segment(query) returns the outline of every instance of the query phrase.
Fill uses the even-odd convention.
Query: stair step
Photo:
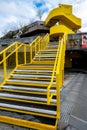
[[[47,61],[45,65],[43,61],[43,63],[41,62],[40,64],[40,61],[37,65],[37,63],[27,64],[25,64],[21,66],[23,70],[24,67],[28,67],[30,69],[32,67],[38,67],[39,71],[40,70],[42,69],[43,71],[43,68],[45,69],[44,70],[47,70],[47,68],[45,68],[44,67],[46,67],[47,65],[48,69],[50,68],[48,67],[53,67],[53,66],[50,61],[49,64]],[[54,63],[53,61],[52,63]],[[34,61],[33,60],[33,62],[34,62]],[[19,65],[19,67],[20,67],[20,66]]]
[[[50,43],[47,45],[58,45],[56,46],[60,45],[57,43]]]
[[[28,100],[32,101],[43,102],[47,102],[47,98],[43,97],[33,96],[19,95],[15,93],[14,94],[8,93],[4,93],[0,92],[0,97],[1,99],[6,98],[4,99],[8,98],[7,99],[9,98],[9,100],[15,99],[18,100],[18,99],[25,100],[30,101]],[[52,103],[56,103],[56,99],[52,99],[51,102]]]
[[[57,49],[51,49],[47,50],[42,50],[37,53],[43,53],[44,52],[53,54],[51,53],[53,52],[57,52]]]
[[[48,61],[44,61],[43,64],[43,65],[47,65],[44,67],[48,66],[46,67],[50,66],[53,66],[54,65],[54,61],[50,60],[49,59],[49,63]],[[32,64],[38,64],[38,65],[42,64],[42,61],[37,61],[39,62],[33,61]],[[49,68],[48,67],[48,69],[49,69]]]
[[[45,85],[46,84],[47,85],[51,82],[43,81],[35,81],[29,80],[25,80],[21,79],[23,80],[12,79],[8,79],[7,82],[8,84],[8,82],[17,83],[24,83],[37,84],[41,84]],[[56,82],[53,82],[53,84],[56,84]]]
[[[5,103],[0,103],[0,107],[9,108],[14,109],[12,110],[16,109],[17,110],[28,111],[26,112],[30,111],[28,112],[40,113],[50,115],[56,116],[56,111],[52,110],[43,109],[31,107],[27,106],[29,107],[24,106],[16,105]]]
[[[21,77],[26,78],[37,78],[35,77],[40,78],[51,78],[53,76],[45,75],[36,75],[32,74],[34,75],[30,75],[26,74],[28,75],[24,74],[26,75],[18,74],[11,74],[12,77],[16,77],[21,78]]]
[[[49,44],[46,46],[58,46],[58,44]]]
[[[58,45],[49,45],[45,48],[58,48]]]
[[[41,92],[46,93],[47,92],[47,88],[43,88],[33,87],[27,87],[23,86],[25,87],[17,86],[15,86],[11,85],[13,86],[9,85],[5,85],[1,88],[3,89],[12,90],[19,90],[24,91],[37,92]],[[51,88],[50,91],[52,93],[56,93],[56,89],[55,88]]]
[[[54,42],[49,42],[49,44],[58,44],[58,41]]]
[[[43,54],[56,54],[58,52],[56,51],[41,51],[43,52],[39,52],[38,55]]]
[[[34,60],[39,59],[42,61],[43,60],[49,60],[47,61],[51,60],[55,60],[55,57],[35,57]]]
[[[54,55],[49,54],[48,56],[47,54],[41,55],[43,54],[39,55],[41,54],[34,56],[36,57],[56,57],[56,55],[52,54]]]
[[[19,69],[21,70],[17,69],[19,70],[15,70],[15,72],[37,72],[35,73],[39,72],[48,73],[52,73],[52,70],[23,70]]]

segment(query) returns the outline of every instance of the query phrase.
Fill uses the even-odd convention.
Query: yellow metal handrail
[[[34,44],[34,45],[31,46],[30,44],[30,63],[32,63],[36,54],[41,50],[44,50],[49,42],[49,34],[46,34],[43,38],[41,37],[39,37],[37,43]],[[34,53],[34,54],[33,54]],[[32,55],[33,55],[33,56]]]
[[[23,45],[24,44],[19,42],[15,42],[8,47],[2,51],[0,52],[0,56],[2,56],[2,59],[0,61],[0,65],[3,64],[3,67],[4,79],[3,81],[5,81],[7,76],[7,62],[6,62],[9,57],[13,54],[15,53],[16,56],[15,57],[16,61],[15,59],[16,63],[16,68],[18,64],[18,51]],[[9,54],[7,56],[7,51],[8,53],[9,49],[11,49],[14,48],[14,50],[10,51],[12,50],[10,50]]]
[[[30,60],[30,64],[32,62],[34,57],[38,52],[40,50],[43,48],[43,43],[45,43],[44,46],[45,48],[49,41],[49,34],[45,35],[47,36],[43,36],[45,37],[43,38],[39,36],[31,43],[30,44],[26,44],[18,42],[15,42],[9,46],[5,49],[0,52],[0,56],[2,56],[2,59],[0,61],[0,65],[3,64],[4,79],[4,81],[6,81],[7,75],[7,59],[15,53],[15,58],[16,64],[15,68],[16,67],[20,64],[19,63],[18,59],[19,61],[18,57],[19,55],[18,56],[19,50],[22,46],[24,49],[22,50],[24,54],[24,63],[22,64],[26,64],[27,62],[27,56],[26,51],[27,53],[27,47],[29,47],[29,50],[28,50],[30,54],[29,53]],[[7,53],[7,52],[9,52],[8,56]]]
[[[42,40],[41,41],[41,50],[45,50],[46,47],[49,42],[49,34],[46,34]]]
[[[9,46],[5,49],[0,52],[0,56],[2,56],[2,59],[0,61],[0,65],[3,64],[3,68],[4,78],[3,82],[7,81],[6,80],[7,74],[7,59],[11,56],[13,56],[11,55],[15,53],[15,57],[16,65],[15,67],[17,67],[19,63],[18,62],[18,57],[19,49],[22,47],[24,47],[24,52],[23,50],[24,54],[24,64],[26,64],[26,47],[29,46],[30,48],[30,44],[28,45],[23,43],[17,42],[15,42]],[[37,40],[38,42],[39,37],[37,37],[31,44],[32,47],[35,43],[36,45]],[[8,54],[7,56],[7,52],[9,52]]]
[[[56,101],[60,101],[60,96],[59,95],[60,91],[59,93],[60,89],[60,86],[61,88],[63,81],[63,79],[64,75],[63,77],[64,72],[63,74],[64,70],[64,66],[63,63],[64,65],[64,60],[65,48],[66,44],[65,39],[65,34],[62,39],[61,37],[59,40],[59,43],[57,51],[56,58],[54,63],[54,67],[53,68],[51,81],[47,89],[47,102],[49,105],[54,94],[52,94],[51,95],[50,90],[53,84],[53,82],[56,76],[56,90],[58,97],[57,96],[58,100]],[[58,103],[58,108],[61,108],[59,107],[60,103]],[[59,109],[58,110],[59,112]]]

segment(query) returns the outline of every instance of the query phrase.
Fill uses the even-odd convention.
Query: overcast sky
[[[5,32],[6,31],[7,31],[17,28],[21,25],[25,25],[35,20],[38,20],[37,13],[36,13],[39,8],[41,8],[42,9],[44,13],[42,17],[42,20],[46,20],[45,19],[49,11],[54,8],[58,6],[58,4],[72,4],[73,6],[73,12],[74,14],[82,19],[82,26],[81,31],[86,32],[87,32],[87,0],[0,0],[0,36],[2,36]]]

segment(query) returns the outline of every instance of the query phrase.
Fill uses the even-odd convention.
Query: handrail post
[[[50,83],[47,89],[47,102],[48,106],[50,103],[49,99],[50,95],[50,88],[51,84]]]
[[[30,62],[32,62],[32,45],[30,45]]]
[[[35,56],[36,54],[36,43],[34,47],[35,47]]]
[[[60,81],[59,76],[60,78],[59,74],[56,74],[56,89],[57,93],[56,91],[57,98],[56,96],[57,100],[57,108],[56,113],[57,111],[57,116],[59,119],[60,115]]]
[[[39,51],[40,49],[41,39],[40,41],[39,39]]]
[[[6,71],[7,73],[6,65],[6,61],[5,59],[3,63],[4,73],[4,81],[6,78]],[[6,50],[3,54],[3,59],[7,58],[6,57]]]
[[[16,42],[16,68],[18,65],[18,51],[17,46],[18,48],[18,42]]]
[[[26,45],[24,43],[24,64],[26,64]]]

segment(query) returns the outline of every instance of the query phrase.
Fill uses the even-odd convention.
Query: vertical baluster
[[[26,45],[24,43],[24,64],[26,64]]]
[[[6,80],[6,74],[7,70],[6,65],[6,50],[3,54],[3,58],[4,60],[3,64],[4,72],[4,80]]]
[[[16,42],[16,68],[18,65],[18,51],[17,46],[18,48],[18,42]]]
[[[30,62],[32,62],[32,45],[30,45]]]
[[[60,116],[60,77],[59,79],[60,75],[61,74],[56,74],[56,92],[57,104],[57,110],[56,111],[58,119]]]

